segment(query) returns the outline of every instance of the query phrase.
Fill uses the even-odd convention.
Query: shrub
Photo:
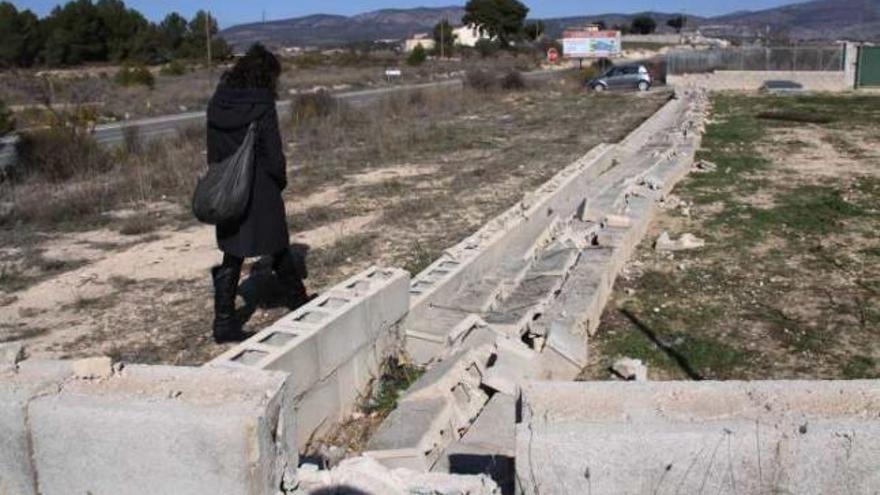
[[[177,60],[174,60],[169,63],[163,66],[160,70],[160,74],[164,76],[181,76],[186,74],[187,70],[186,66],[181,62]]]
[[[501,87],[506,90],[521,90],[525,89],[526,85],[523,77],[521,72],[511,69],[504,75],[501,81]]]
[[[4,136],[14,131],[15,129],[15,121],[12,112],[9,110],[7,108],[4,101],[0,100],[0,137]]]
[[[325,117],[331,114],[337,107],[337,102],[329,92],[323,90],[313,93],[300,94],[293,100],[292,107],[291,117],[294,125],[297,125],[305,121],[315,118]]]
[[[475,48],[480,55],[485,58],[495,55],[499,49],[499,45],[497,42],[485,39],[480,39],[475,43]]]
[[[19,176],[38,175],[51,182],[62,182],[75,176],[93,172],[105,172],[112,167],[111,159],[97,144],[91,137],[77,132],[73,128],[57,127],[22,134],[17,149],[20,159]]]
[[[418,66],[424,63],[427,59],[427,53],[421,44],[417,44],[407,58],[407,64],[413,66]]]
[[[155,85],[155,79],[151,72],[146,67],[140,66],[125,66],[117,73],[114,79],[116,83],[126,87],[137,85],[142,85],[148,87],[149,89],[153,89]]]
[[[326,60],[325,56],[319,52],[308,52],[297,55],[293,60],[297,67],[302,69],[311,68],[323,65]]]
[[[494,73],[484,69],[476,69],[474,70],[469,70],[466,74],[466,85],[478,91],[488,91],[494,88],[498,81]]]

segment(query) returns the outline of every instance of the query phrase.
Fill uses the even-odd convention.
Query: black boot
[[[245,340],[250,336],[242,331],[242,326],[235,310],[235,302],[240,274],[240,267],[218,266],[212,269],[212,273],[215,292],[214,296],[215,314],[213,326],[213,335],[216,343],[237,342]]]
[[[315,295],[309,296],[303,282],[302,263],[298,263],[294,256],[289,249],[285,249],[284,251],[274,256],[273,268],[285,291],[283,299],[284,305],[292,311],[304,305],[314,299]]]

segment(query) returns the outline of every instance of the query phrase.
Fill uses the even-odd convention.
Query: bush
[[[497,42],[485,39],[479,39],[475,45],[475,48],[480,55],[485,58],[495,55],[498,51],[500,47]]]
[[[9,110],[7,108],[4,101],[0,100],[0,137],[4,136],[14,131],[15,129],[15,121],[12,112]]]
[[[304,69],[316,67],[323,65],[327,58],[319,52],[307,52],[297,55],[293,60],[294,64],[300,69]]]
[[[501,81],[501,87],[506,90],[521,90],[525,89],[526,85],[523,77],[521,72],[512,69],[507,72],[503,77]]]
[[[591,67],[596,69],[597,73],[601,74],[611,68],[614,64],[610,59],[602,57],[604,58],[600,58],[594,62]]]
[[[326,117],[335,111],[338,103],[329,92],[322,90],[314,93],[300,94],[293,100],[291,116],[293,124],[297,125],[305,121],[316,118]]]
[[[17,149],[20,159],[18,176],[38,175],[51,182],[61,182],[84,174],[105,172],[112,167],[112,162],[108,154],[101,150],[92,138],[77,132],[72,128],[58,127],[26,133],[20,137]]]
[[[411,66],[418,66],[424,63],[427,59],[427,53],[421,44],[417,44],[407,58],[407,64]]]
[[[174,60],[169,63],[163,66],[160,70],[160,74],[164,76],[181,76],[186,74],[187,70],[186,66],[181,62],[177,60]]]
[[[146,67],[140,66],[125,66],[117,73],[114,79],[116,83],[126,87],[137,85],[142,85],[148,87],[149,89],[153,89],[155,85],[155,79],[151,72]]]
[[[478,91],[488,91],[494,88],[498,81],[494,73],[484,69],[476,69],[474,70],[469,70],[466,74],[466,85]]]

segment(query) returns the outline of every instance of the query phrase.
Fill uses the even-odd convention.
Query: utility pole
[[[207,54],[207,59],[209,74],[209,89],[213,83],[212,50],[211,35],[211,15],[209,11],[206,12],[205,27],[206,40]]]
[[[440,26],[440,44],[441,42],[440,51],[440,56],[441,60],[445,58],[445,29],[448,24],[448,20],[444,18],[444,19]]]

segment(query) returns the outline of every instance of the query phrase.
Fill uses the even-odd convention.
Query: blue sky
[[[464,0],[329,0],[322,2],[313,2],[281,0],[228,0],[216,1],[194,0],[159,1],[151,0],[127,0],[126,4],[138,9],[153,20],[161,19],[168,12],[177,11],[188,17],[198,9],[210,9],[224,26],[260,20],[264,10],[268,19],[279,19],[317,13],[324,13],[349,15],[382,8],[405,8],[419,6],[440,6],[464,4]],[[581,0],[524,0],[531,10],[531,17],[549,17],[617,12],[636,12],[648,10],[667,11],[678,11],[698,15],[715,15],[740,10],[753,10],[793,3],[797,0],[620,0],[612,2],[596,2]],[[49,0],[12,0],[17,7],[30,9],[43,16],[60,2]]]

